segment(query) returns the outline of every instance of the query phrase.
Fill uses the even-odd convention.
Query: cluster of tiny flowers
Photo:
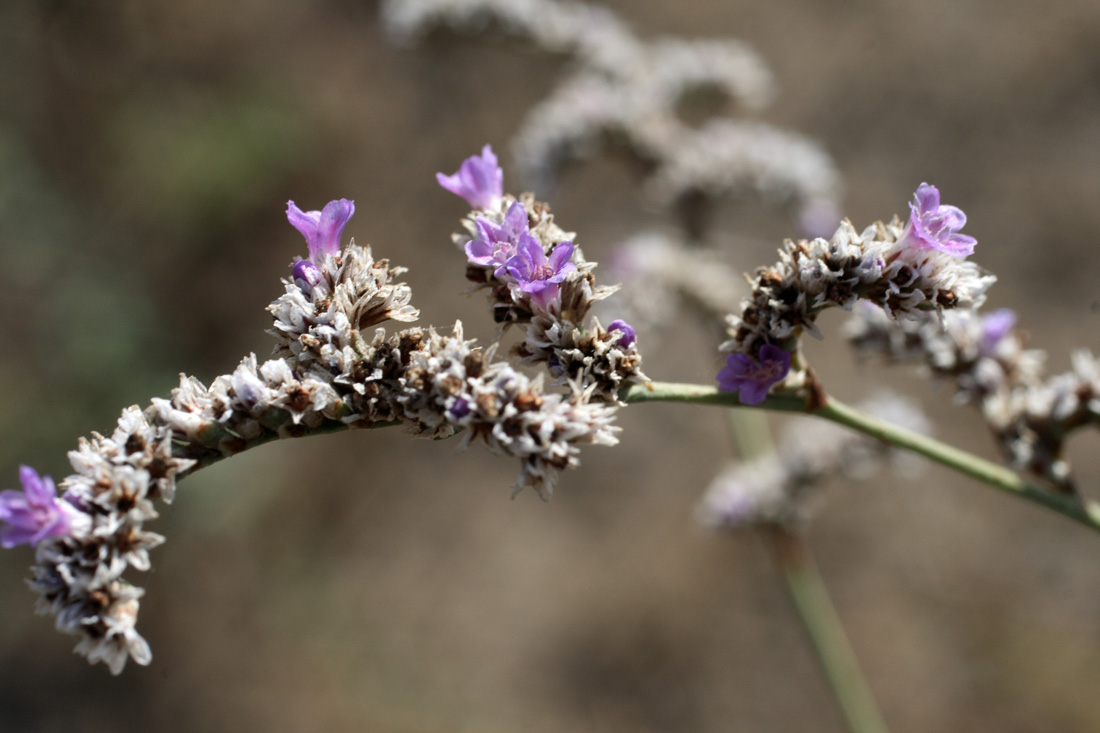
[[[962,257],[974,248],[972,238],[964,249],[954,226],[945,226],[939,218],[951,218],[958,209],[940,206],[936,189],[923,183],[917,194],[912,220],[905,226],[897,219],[888,224],[878,222],[859,233],[846,219],[830,239],[788,241],[780,252],[780,261],[773,266],[758,269],[751,282],[752,292],[742,305],[741,314],[729,317],[730,340],[721,349],[731,353],[718,380],[722,388],[739,391],[741,401],[752,404],[762,401],[767,388],[783,379],[802,332],[821,338],[814,321],[827,308],[851,309],[860,299],[878,306],[892,321],[919,318],[925,313],[980,306],[994,277]],[[958,224],[958,216],[949,223]]]
[[[38,506],[37,517],[19,519],[0,511],[0,519],[24,530],[37,519],[42,531],[21,539],[36,547],[36,559],[29,585],[39,594],[38,611],[55,615],[58,630],[82,637],[75,650],[93,662],[103,662],[117,675],[129,658],[146,665],[152,657],[148,645],[135,628],[142,590],[121,577],[129,567],[143,572],[150,567],[149,551],[163,542],[163,537],[143,529],[144,523],[158,517],[153,500],[173,501],[176,479],[197,464],[195,459],[175,455],[173,431],[133,406],[123,411],[115,431],[109,437],[94,433],[90,439],[81,439],[78,449],[68,454],[75,473],[61,482],[63,496],[55,499],[52,482],[26,467],[20,472],[27,498]],[[13,492],[5,492],[4,503],[11,506]]]
[[[693,93],[713,93],[743,109],[760,110],[772,100],[774,89],[771,74],[758,53],[736,40],[641,39],[605,9],[574,2],[519,0],[388,0],[382,7],[383,20],[392,37],[401,42],[414,41],[441,26],[464,32],[482,32],[492,26],[549,53],[571,55],[577,61],[574,72],[561,81],[549,96],[530,110],[514,144],[518,166],[528,184],[541,190],[551,186],[564,163],[594,157],[611,143],[624,146],[653,171],[646,187],[659,203],[666,204],[754,193],[780,205],[793,205],[810,235],[829,233],[838,223],[839,176],[830,158],[816,142],[762,123],[712,118],[696,128],[681,119],[680,104]]]
[[[1071,372],[1046,378],[1043,372],[1046,353],[1025,348],[1026,336],[1015,328],[1016,315],[1007,308],[983,314],[974,310],[950,312],[939,319],[930,316],[894,324],[875,308],[857,308],[846,326],[848,339],[860,353],[883,355],[892,362],[923,361],[935,376],[954,381],[960,401],[977,405],[1001,448],[1014,467],[1031,471],[1063,491],[1076,491],[1065,447],[1073,432],[1084,425],[1100,425],[1100,362],[1087,350],[1073,354]]]
[[[792,418],[779,436],[776,452],[752,460],[731,462],[713,481],[696,508],[696,519],[708,527],[730,529],[764,525],[778,525],[790,530],[800,529],[812,517],[814,490],[827,478],[838,475],[851,478],[864,478],[876,468],[881,459],[889,454],[902,461],[906,456],[890,449],[886,444],[827,422],[805,418]],[[859,406],[865,412],[912,431],[926,434],[931,430],[928,421],[915,405],[895,395],[882,395],[867,400]]]
[[[135,406],[124,410],[113,435],[84,438],[69,456],[75,473],[60,483],[61,497],[51,480],[24,466],[20,473],[24,491],[0,491],[0,542],[5,548],[25,543],[37,548],[31,584],[40,596],[38,608],[55,616],[59,630],[81,636],[75,651],[119,674],[128,658],[145,665],[152,659],[148,645],[135,629],[142,590],[121,577],[129,567],[142,572],[150,567],[148,551],[163,542],[162,536],[143,530],[144,523],[157,517],[154,500],[173,501],[176,479],[200,467],[267,441],[329,430],[403,424],[414,435],[441,439],[462,431],[462,446],[479,442],[495,452],[516,457],[522,463],[515,491],[530,487],[546,500],[551,495],[558,471],[576,465],[581,444],[616,444],[615,407],[592,397],[594,385],[565,395],[544,393],[540,379],[531,379],[464,338],[460,323],[446,336],[432,329],[408,328],[389,336],[375,325],[388,320],[407,321],[417,318],[407,285],[392,280],[402,272],[353,243],[341,251],[342,230],[354,210],[352,202],[340,199],[319,211],[303,212],[290,202],[287,219],[306,236],[310,258],[295,261],[283,295],[269,306],[278,343],[273,358],[260,364],[251,354],[230,374],[217,377],[209,386],[185,374],[169,399],[156,398],[144,412]],[[610,332],[622,342],[629,325]]]
[[[644,381],[634,328],[618,319],[605,328],[590,312],[594,304],[614,293],[618,288],[596,286],[593,272],[597,263],[586,261],[570,235],[555,224],[549,206],[526,193],[518,199],[502,192],[502,173],[488,145],[479,156],[468,158],[453,176],[437,175],[441,186],[465,198],[474,209],[463,221],[465,232],[454,236],[454,240],[465,252],[468,259],[467,278],[488,290],[495,322],[525,328],[525,339],[514,348],[522,362],[544,366],[559,384],[571,383],[583,393],[614,404],[618,390],[628,382]]]

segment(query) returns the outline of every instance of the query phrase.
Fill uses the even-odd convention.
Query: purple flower
[[[55,483],[48,477],[41,477],[29,466],[20,466],[20,479],[23,485],[23,492],[8,490],[0,492],[0,520],[6,524],[0,528],[0,546],[8,549],[24,543],[33,546],[46,538],[69,534],[74,521],[80,514],[79,510],[64,499],[57,499]]]
[[[354,202],[346,199],[328,202],[322,211],[303,212],[292,201],[288,201],[287,216],[290,223],[301,232],[306,239],[311,262],[322,252],[334,257],[340,250],[342,233],[348,221],[354,213]]]
[[[515,286],[531,296],[532,303],[544,310],[549,310],[550,305],[558,296],[558,285],[577,267],[570,261],[574,250],[572,242],[564,241],[556,245],[549,258],[545,256],[541,245],[528,233],[524,232],[520,236],[517,253],[504,264],[505,271],[515,282]]]
[[[499,225],[480,217],[475,221],[481,237],[467,243],[465,248],[469,261],[475,264],[495,267],[494,277],[501,277],[504,273],[504,264],[517,253],[517,246],[521,235],[528,233],[528,218],[524,206],[517,201],[509,207],[503,222]]]
[[[323,274],[309,259],[296,261],[293,265],[292,272],[292,279],[298,283],[301,288],[307,292],[311,292],[314,287],[323,280]]]
[[[460,420],[470,414],[472,410],[468,402],[465,398],[459,397],[454,402],[448,410],[449,415],[456,420]]]
[[[503,194],[503,172],[489,145],[485,145],[480,156],[472,156],[463,161],[458,171],[450,176],[437,172],[437,180],[442,187],[451,192],[462,197],[475,209],[497,209]]]
[[[980,351],[987,355],[993,352],[999,342],[1012,330],[1016,322],[1016,314],[1010,309],[999,309],[981,317]]]
[[[620,335],[615,343],[622,348],[629,348],[635,344],[636,340],[636,335],[635,331],[629,324],[622,320],[614,320],[608,325],[608,332],[620,331]]]
[[[727,357],[726,365],[716,376],[721,391],[737,391],[741,404],[756,405],[764,401],[771,386],[783,380],[790,371],[791,353],[771,344],[764,344],[759,351],[759,359],[755,360],[745,354],[733,353]]]
[[[914,201],[910,203],[911,215],[901,239],[919,248],[934,249],[956,257],[964,257],[973,253],[977,239],[957,232],[965,225],[967,219],[965,213],[957,207],[940,204],[940,193],[936,187],[923,182],[914,194]]]

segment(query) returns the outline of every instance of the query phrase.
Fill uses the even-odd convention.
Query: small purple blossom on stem
[[[528,233],[528,218],[524,206],[518,202],[514,202],[506,213],[503,222],[499,225],[480,217],[475,221],[481,238],[472,240],[466,244],[465,248],[469,261],[478,265],[495,267],[494,276],[499,278],[505,273],[504,265],[516,252],[521,235]]]
[[[20,466],[20,479],[23,485],[23,492],[8,490],[0,492],[0,521],[6,523],[0,529],[0,546],[6,549],[25,543],[34,546],[44,539],[69,534],[82,513],[66,500],[56,498],[56,487],[50,476],[40,477],[32,467]]]
[[[309,252],[309,260],[313,262],[321,252],[335,257],[340,251],[342,233],[348,221],[354,213],[354,202],[346,199],[330,201],[321,211],[302,211],[292,201],[288,201],[287,216],[290,223],[302,233],[306,240]]]
[[[968,219],[962,210],[953,206],[940,204],[940,193],[936,187],[923,182],[914,195],[914,201],[910,203],[911,216],[900,240],[920,248],[935,249],[956,257],[965,257],[973,253],[976,243],[976,238],[958,233]]]
[[[559,295],[559,284],[577,268],[571,261],[574,245],[566,240],[556,245],[548,259],[544,253],[541,245],[527,232],[521,234],[516,254],[508,260],[504,267],[506,272],[514,281],[515,287],[530,295],[532,303],[546,312]]]
[[[616,341],[617,345],[623,348],[630,348],[636,343],[636,332],[628,323],[622,320],[613,320],[608,327],[608,331],[613,332],[617,331],[621,334]]]
[[[790,371],[791,353],[771,344],[764,344],[759,351],[759,359],[754,359],[742,353],[733,353],[727,356],[726,365],[716,376],[720,391],[738,392],[739,401],[743,404],[754,405],[762,403],[766,397],[771,386],[783,380]]]
[[[503,195],[503,172],[498,164],[498,160],[489,145],[485,145],[480,156],[472,156],[463,161],[459,169],[455,174],[448,176],[442,173],[436,175],[438,183],[447,190],[462,197],[475,209],[489,210],[498,208]]]

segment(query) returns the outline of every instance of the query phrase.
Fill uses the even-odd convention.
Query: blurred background
[[[529,493],[508,501],[517,463],[476,449],[456,455],[453,444],[415,441],[392,429],[268,445],[195,475],[151,529],[169,537],[146,576],[139,629],[153,645],[154,662],[115,677],[75,656],[21,582],[33,555],[25,547],[0,554],[0,706],[5,731],[841,731],[842,724],[763,544],[755,535],[715,536],[693,524],[692,506],[732,450],[720,410],[641,405],[621,412],[622,445],[586,450],[548,505]],[[449,242],[466,205],[433,181],[488,142],[504,153],[525,112],[554,86],[564,62],[510,42],[440,33],[415,49],[397,49],[381,34],[377,2],[355,0],[115,2],[10,0],[0,4],[0,302],[10,315],[0,321],[0,486],[15,487],[20,462],[62,479],[78,436],[112,429],[121,407],[169,393],[183,370],[208,382],[250,352],[269,354],[267,305],[304,243],[283,216],[288,198],[309,210],[345,196],[358,208],[345,234],[405,267],[425,325],[464,321],[468,334],[489,341],[496,335],[480,295],[467,296],[462,255]],[[970,0],[907,2],[605,0],[640,36],[739,37],[763,54],[779,83],[778,101],[759,118],[818,139],[835,158],[847,184],[844,212],[859,226],[901,213],[917,184],[929,180],[969,214],[979,262],[1000,277],[988,305],[1015,308],[1054,372],[1067,369],[1072,349],[1100,345],[1100,5],[1093,0],[1041,3]],[[886,719],[895,731],[1087,731],[1100,729],[1100,536],[932,466],[921,473],[832,486],[809,536]],[[607,160],[571,169],[547,199],[593,260],[662,214],[647,207],[629,167]],[[992,458],[996,454],[979,418],[910,370],[857,366],[837,334],[840,316],[808,351],[830,391],[853,402],[872,384],[892,385],[922,401],[945,439]],[[718,366],[713,334],[685,319],[641,337],[647,373],[655,379],[710,382]],[[799,235],[789,218],[750,200],[724,208],[714,233],[739,271],[771,262],[783,237]],[[1072,443],[1082,487],[1097,494],[1100,454],[1093,432]]]

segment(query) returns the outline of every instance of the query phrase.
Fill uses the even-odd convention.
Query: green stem
[[[1100,504],[1071,494],[1051,491],[1027,480],[1010,469],[929,437],[909,431],[865,414],[833,398],[829,398],[814,410],[809,407],[804,397],[792,392],[782,392],[770,396],[757,407],[779,411],[809,413],[853,429],[900,448],[917,453],[945,466],[1003,491],[1054,511],[1100,533]],[[626,404],[656,401],[714,405],[728,407],[741,406],[735,393],[719,392],[716,387],[688,384],[652,382],[648,384],[632,385],[620,391],[619,396]]]
[[[886,733],[886,728],[869,687],[847,638],[842,622],[834,608],[809,546],[802,537],[776,524],[763,528],[771,542],[775,563],[785,583],[800,620],[809,637],[819,664],[851,733]],[[759,412],[729,409],[728,414],[735,441],[744,460],[761,459],[775,451],[765,416]]]
[[[849,730],[853,733],[886,733],[887,729],[865,680],[811,553],[802,538],[781,528],[773,528],[771,536],[776,560],[784,575],[788,591],[815,650],[817,658],[839,704]]]

